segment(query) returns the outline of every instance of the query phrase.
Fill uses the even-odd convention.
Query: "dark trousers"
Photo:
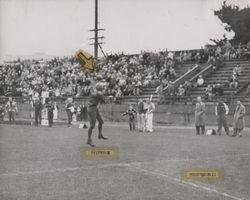
[[[243,129],[242,127],[242,129],[238,129],[234,128],[233,136],[234,134],[234,136],[238,134],[240,135],[238,136],[240,136]]]
[[[15,112],[11,111],[8,111],[9,120],[9,124],[13,123],[12,122],[12,120],[14,124],[15,122]]]
[[[53,118],[54,114],[53,116],[53,111],[48,111],[48,119],[49,127],[52,127],[53,123]]]
[[[135,119],[129,119],[129,123],[130,131],[135,130]]]
[[[37,110],[35,110],[35,122],[37,127],[39,123],[40,125],[41,123],[41,111]]]
[[[197,135],[204,134],[205,134],[205,126],[204,125],[202,126],[196,126],[196,133]],[[201,129],[201,133],[200,131]]]
[[[221,135],[222,126],[223,126],[225,131],[228,136],[229,134],[229,129],[227,121],[226,115],[222,114],[223,115],[218,115],[217,118],[218,128],[217,133],[218,131],[218,135]]]
[[[95,128],[96,120],[98,120],[98,127],[99,135],[102,135],[102,126],[104,122],[101,116],[97,107],[95,106],[91,107],[89,107],[88,112],[89,119],[90,125],[89,129],[88,130],[88,138],[91,139],[92,131]]]
[[[68,124],[71,125],[72,119],[72,113],[69,109],[65,110],[67,111],[68,120]]]

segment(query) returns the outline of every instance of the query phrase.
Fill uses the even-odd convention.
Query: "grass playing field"
[[[0,125],[0,200],[211,200],[250,199],[250,133],[248,128],[242,138],[236,138],[225,136],[196,136],[193,129],[182,127],[156,128],[154,133],[129,132],[127,126],[120,126],[116,124],[105,124],[103,133],[110,138],[106,141],[97,139],[97,130],[94,131],[93,142],[98,146],[119,148],[119,160],[85,160],[81,158],[80,148],[86,146],[87,129],[73,128],[69,129],[62,125],[51,128],[11,125]],[[181,181],[181,174],[183,170],[193,168],[215,168],[224,170],[224,180],[204,181]]]

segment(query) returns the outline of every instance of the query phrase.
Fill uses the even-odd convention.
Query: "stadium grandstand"
[[[241,98],[249,84],[250,68],[250,45],[229,46],[229,48],[227,43],[223,46],[207,46],[203,49],[183,51],[142,52],[136,55],[110,55],[99,60],[97,73],[103,77],[103,81],[105,85],[105,94],[109,102],[122,103],[131,103],[135,102],[140,98],[147,98],[151,95],[154,95],[154,101],[165,104],[174,99],[180,101],[191,100],[200,95],[206,97],[207,101],[212,101],[216,96],[220,96],[224,97],[228,100],[236,95]],[[37,92],[40,96],[45,95],[56,98],[66,98],[70,96],[77,98],[84,98],[88,96],[90,85],[95,76],[87,71],[82,70],[80,64],[76,61],[74,57],[64,57],[47,60],[20,60],[5,62],[0,69],[0,96],[3,98],[8,96],[28,98],[33,98]],[[197,82],[198,77],[203,77],[204,82],[201,86]],[[234,69],[238,64],[241,71],[240,73],[234,72]],[[219,95],[216,91],[218,87],[222,90]],[[207,87],[211,88],[210,94]]]
[[[74,57],[65,57],[61,58],[57,57],[49,60],[42,59],[38,60],[19,60],[6,62],[1,66],[0,75],[0,98],[2,106],[8,101],[8,97],[14,97],[19,105],[20,110],[18,118],[29,120],[29,123],[32,118],[32,104],[34,97],[39,96],[43,98],[49,98],[56,102],[59,110],[59,118],[63,120],[67,119],[64,105],[67,98],[73,97],[76,107],[75,109],[82,104],[87,104],[91,83],[96,80],[97,75],[101,76],[105,90],[104,91],[106,102],[110,106],[102,107],[102,111],[105,117],[109,121],[120,121],[124,120],[119,114],[124,112],[128,104],[136,105],[139,99],[146,99],[151,97],[154,103],[158,104],[156,111],[155,123],[162,124],[190,124],[192,120],[186,121],[185,115],[192,115],[197,96],[201,96],[208,105],[208,115],[212,115],[208,120],[208,124],[217,124],[213,117],[213,107],[220,97],[230,106],[231,113],[234,109],[236,100],[240,100],[244,103],[248,103],[249,99],[250,71],[250,43],[244,45],[232,46],[227,43],[221,46],[207,46],[201,49],[181,51],[142,52],[135,55],[114,54],[100,59],[97,66],[97,73],[95,74],[83,69]],[[165,113],[172,113],[169,116]]]

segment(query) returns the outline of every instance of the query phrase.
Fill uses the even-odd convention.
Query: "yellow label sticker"
[[[186,169],[188,170],[183,170],[181,174],[181,179],[185,181],[192,180],[204,181],[213,180],[223,180],[224,178],[224,170],[222,169]]]
[[[106,159],[111,160],[120,158],[119,157],[119,152],[117,147],[82,147],[81,149],[80,147],[80,152],[82,159],[92,159],[90,160],[97,159]]]

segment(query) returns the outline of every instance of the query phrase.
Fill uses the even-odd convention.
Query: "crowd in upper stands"
[[[142,87],[158,87],[156,92],[160,93],[168,85],[167,95],[175,95],[180,96],[185,95],[189,95],[191,90],[192,84],[187,82],[176,90],[171,86],[177,77],[176,70],[176,64],[189,62],[200,63],[204,63],[209,62],[215,65],[221,60],[238,59],[244,57],[245,53],[250,51],[250,43],[244,46],[240,44],[236,47],[231,45],[227,39],[222,46],[207,46],[198,50],[180,51],[170,52],[166,50],[158,52],[147,52],[143,51],[139,54],[135,55],[113,54],[101,59],[97,67],[97,75],[101,76],[103,81],[106,85],[105,90],[105,95],[115,98],[132,95],[139,95]],[[90,87],[92,82],[96,76],[89,72],[82,69],[80,65],[74,57],[64,57],[62,58],[56,58],[49,60],[18,60],[10,62],[5,62],[0,68],[0,96],[34,96],[37,92],[40,96],[47,97],[55,97],[70,96],[77,97],[88,96]],[[230,81],[228,79],[228,87],[237,87],[237,76],[240,72],[239,67],[233,71]],[[209,97],[213,89],[220,86],[208,86],[206,93]]]

